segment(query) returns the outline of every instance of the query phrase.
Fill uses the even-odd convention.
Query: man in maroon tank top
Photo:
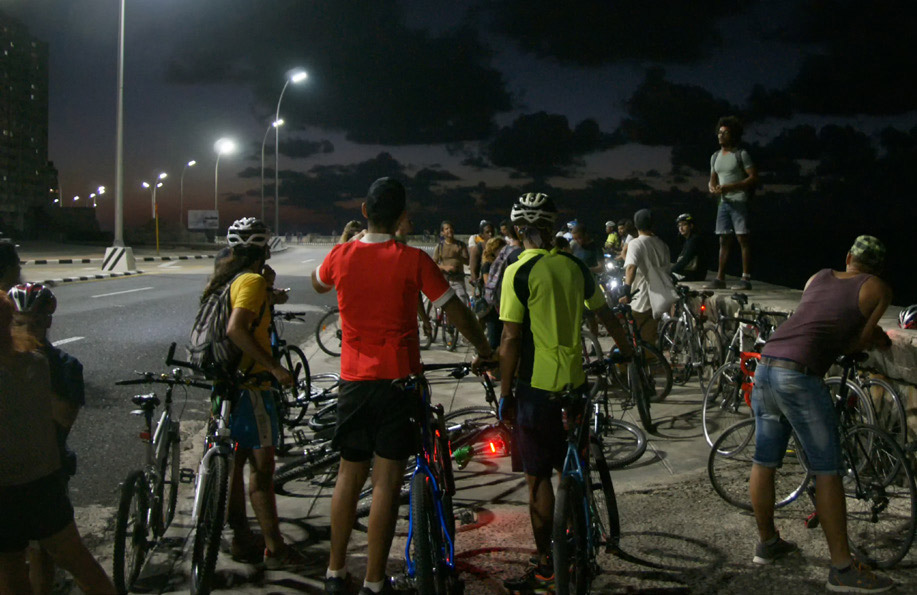
[[[885,247],[873,236],[859,236],[847,255],[845,271],[821,270],[809,279],[796,312],[767,341],[755,377],[752,405],[756,421],[755,453],[749,486],[759,537],[753,561],[758,564],[769,564],[797,549],[795,544],[781,539],[774,525],[775,472],[782,462],[791,433],[795,432],[816,480],[816,508],[829,548],[831,563],[827,584],[828,591],[846,591],[854,586],[856,592],[875,593],[890,590],[894,584],[890,579],[876,575],[867,567],[853,560],[848,547],[845,499],[842,482],[843,467],[838,424],[832,398],[822,379],[832,363],[841,355],[890,346],[890,339],[877,323],[892,299],[891,288],[877,276],[884,264]]]

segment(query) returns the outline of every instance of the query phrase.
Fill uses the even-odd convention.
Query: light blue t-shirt
[[[754,165],[747,151],[743,149],[740,149],[742,161],[745,169],[740,166],[738,161],[734,152],[725,152],[722,150],[715,153],[711,159],[711,173],[716,172],[720,185],[732,184],[743,181],[748,177],[747,170]],[[727,193],[723,195],[723,199],[730,202],[745,202],[748,198],[746,191],[741,190],[733,192]]]

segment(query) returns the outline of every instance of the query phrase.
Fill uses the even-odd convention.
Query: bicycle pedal
[[[311,441],[305,432],[305,431],[296,429],[292,431],[294,441],[296,444],[301,446],[307,444]]]
[[[186,484],[193,484],[195,479],[195,471],[190,468],[181,468],[180,471],[179,482]]]

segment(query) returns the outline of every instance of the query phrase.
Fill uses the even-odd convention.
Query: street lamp
[[[97,207],[96,198],[96,193],[91,193],[89,196],[90,200],[91,198],[93,202],[93,208],[95,208]]]
[[[73,197],[73,202],[75,203],[79,201],[80,197],[78,195]]]
[[[159,181],[152,185],[145,181],[141,183],[143,188],[152,188],[151,196],[152,210],[152,216],[154,220],[156,244],[156,251],[159,255],[159,237],[158,214],[158,206],[156,200],[156,195],[157,189],[163,186],[163,182]],[[166,179],[167,175],[166,172],[158,175],[158,180]]]
[[[218,230],[219,228],[218,197],[218,168],[220,159],[223,154],[231,154],[235,152],[237,148],[235,141],[225,137],[217,140],[214,146],[217,156],[215,167],[214,188],[214,210],[217,211],[217,216]]]
[[[279,235],[280,232],[279,227],[279,127],[275,135],[275,219],[274,234]],[[306,80],[308,76],[305,70],[301,68],[294,68],[286,73],[286,81],[279,97],[275,114],[275,121],[280,120],[279,111],[284,93],[287,87],[291,82],[297,84]]]
[[[184,219],[183,202],[183,181],[184,175],[187,169],[196,165],[196,160],[192,160],[184,165],[180,179],[180,228],[183,224]]]
[[[101,196],[101,195],[105,194],[106,190],[105,186],[99,186],[95,193],[90,194],[90,196],[93,200],[93,208],[97,208],[97,197]]]
[[[266,138],[271,130],[278,128],[284,124],[283,119],[279,119],[272,122],[268,127],[264,136],[261,149],[261,220],[264,221],[265,217],[264,186],[264,157]]]

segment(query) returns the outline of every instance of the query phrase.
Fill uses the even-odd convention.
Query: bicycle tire
[[[281,423],[286,426],[292,428],[296,427],[303,419],[310,403],[311,389],[311,375],[308,361],[302,350],[293,345],[285,345],[280,351],[280,360],[284,365],[294,376],[294,383],[288,387],[278,386],[279,391],[279,400],[278,407]]]
[[[854,420],[857,425],[875,425],[876,414],[871,400],[861,388],[853,380],[847,379],[848,399],[851,399],[851,393],[856,395],[856,400],[851,412]],[[842,378],[837,376],[824,378],[824,382],[828,389],[833,399],[837,400],[840,390],[840,385]]]
[[[745,376],[737,362],[726,362],[713,375],[704,392],[704,397],[701,411],[702,415],[702,424],[705,440],[712,447],[720,434],[726,429],[752,415],[751,409],[746,403],[742,386],[745,381]]]
[[[136,470],[129,473],[122,485],[115,527],[112,578],[118,593],[126,593],[131,590],[141,571],[150,543],[148,538],[150,530],[149,524],[150,516],[148,490],[145,476],[142,470]]]
[[[654,429],[650,410],[651,406],[651,400],[649,396],[649,391],[648,382],[645,376],[645,372],[639,364],[635,362],[631,362],[628,366],[628,378],[631,394],[638,410],[638,415],[645,430],[652,433]]]
[[[620,520],[616,497],[608,465],[604,455],[601,441],[595,437],[591,437],[590,444],[591,462],[589,467],[590,473],[590,497],[595,514],[596,525],[599,529],[601,542],[605,547],[606,552],[617,551],[620,547],[620,539],[621,535]]]
[[[342,338],[342,331],[340,325],[340,314],[338,308],[334,308],[322,316],[319,320],[316,327],[315,334],[316,340],[321,350],[333,357],[340,357]]]
[[[274,488],[277,493],[289,493],[284,487],[290,482],[302,480],[311,480],[323,473],[340,460],[339,452],[329,451],[328,453],[315,459],[309,459],[302,457],[278,467],[273,475]]]
[[[433,514],[433,498],[425,473],[416,473],[411,480],[411,496],[410,500],[411,510],[412,536],[411,544],[412,548],[412,559],[414,563],[417,590],[421,593],[436,593],[440,592],[434,564],[434,553],[437,547],[437,539],[438,531],[434,531],[435,514]]]
[[[637,461],[645,453],[647,446],[647,439],[645,433],[637,426],[627,421],[616,419],[605,419],[601,439],[606,460],[610,469],[620,469]]]
[[[875,426],[855,425],[844,434],[845,452],[848,458],[848,471],[843,481],[847,504],[848,541],[857,559],[873,567],[890,568],[902,560],[912,545],[917,525],[917,488],[912,470],[905,454],[893,436]]]
[[[875,424],[893,436],[904,450],[908,440],[908,427],[906,410],[896,389],[888,382],[879,378],[871,377],[860,382],[861,387],[873,404],[876,415]]]
[[[201,507],[196,526],[192,549],[191,566],[191,595],[208,595],[213,587],[213,580],[216,564],[220,549],[221,536],[226,512],[229,478],[229,459],[220,453],[210,459],[211,468],[205,479],[206,483],[202,486]]]
[[[686,342],[687,336],[685,326],[677,319],[670,319],[662,325],[659,332],[658,349],[670,364],[674,384],[683,385],[687,383],[692,373],[690,351]]]
[[[168,476],[168,495],[164,501],[163,520],[163,529],[167,528],[173,520],[175,514],[180,483],[181,466],[180,463],[180,435],[176,423],[174,433],[170,432],[169,437],[169,455],[163,463],[161,474],[164,484]]]
[[[557,595],[583,594],[588,592],[590,583],[586,536],[587,532],[582,489],[579,483],[571,476],[562,477],[556,496],[554,518],[552,532],[552,545],[555,575],[555,591]]]
[[[701,390],[705,389],[716,370],[720,367],[723,348],[720,336],[713,325],[708,323],[703,326],[701,330],[701,338],[700,345],[702,352],[702,361],[697,369],[697,375]]]
[[[664,356],[655,346],[643,343],[643,349],[645,374],[650,390],[650,399],[653,402],[661,402],[670,394],[673,384],[673,375],[669,363]]]
[[[316,411],[311,417],[308,423],[309,427],[316,432],[328,429],[336,425],[337,421],[337,399]]]
[[[724,431],[717,439],[708,456],[707,471],[714,491],[726,502],[742,510],[752,511],[748,484],[755,447],[755,422],[754,417],[740,421]],[[790,438],[782,467],[775,477],[775,508],[781,508],[796,500],[809,484],[810,478],[806,469],[803,456],[794,437]]]
[[[431,335],[426,335],[423,330],[422,321],[418,318],[418,334],[420,346],[420,350],[426,350],[430,349],[434,340],[433,332],[432,327],[432,320],[431,323]]]
[[[458,329],[454,325],[446,323],[443,328],[443,341],[444,345],[448,351],[453,352],[457,349],[460,341]]]

